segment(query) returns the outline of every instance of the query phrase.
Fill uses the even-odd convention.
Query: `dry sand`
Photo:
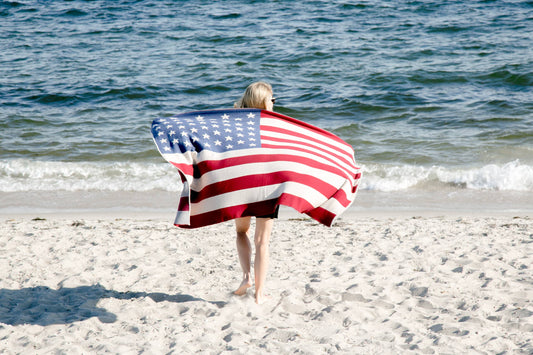
[[[117,214],[105,216],[42,215],[24,216],[2,216],[0,220],[0,353],[40,354],[57,353],[74,354],[106,353],[129,354],[186,354],[199,352],[209,354],[324,354],[533,354],[533,220],[528,217],[481,215],[457,216],[369,215],[347,214],[330,229],[305,218],[287,218],[276,221],[271,242],[271,264],[267,284],[272,299],[264,305],[256,306],[251,290],[241,298],[230,293],[239,285],[241,276],[231,222],[195,230],[184,230],[171,226],[172,216],[122,215]]]

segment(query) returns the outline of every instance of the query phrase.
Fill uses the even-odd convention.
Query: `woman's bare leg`
[[[239,259],[243,273],[243,280],[241,284],[234,294],[239,295],[244,295],[248,288],[252,286],[251,273],[251,257],[252,253],[251,246],[248,236],[248,232],[250,227],[251,217],[243,217],[235,219],[235,221],[237,236],[236,242]]]
[[[256,251],[254,264],[255,272],[255,299],[256,303],[261,304],[267,297],[264,292],[264,288],[269,262],[269,242],[274,220],[270,218],[256,218],[256,226],[254,239]]]

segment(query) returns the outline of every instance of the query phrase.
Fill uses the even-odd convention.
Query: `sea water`
[[[480,1],[180,1],[73,1],[0,1],[0,210],[103,207],[110,208],[132,207],[131,201],[143,195],[137,208],[175,207],[165,196],[176,196],[182,188],[175,170],[160,157],[150,136],[150,122],[155,118],[188,111],[231,107],[249,83],[259,80],[271,82],[277,99],[274,110],[334,132],[353,146],[364,174],[354,208],[458,208],[481,209],[533,210],[533,29],[533,1]],[[88,201],[95,200],[109,200],[103,205]]]

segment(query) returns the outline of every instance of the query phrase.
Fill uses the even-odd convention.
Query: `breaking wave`
[[[0,161],[0,192],[57,191],[136,191],[143,192],[155,190],[166,191],[181,191],[181,183],[176,169],[167,163],[112,162],[76,162],[34,161],[23,159]],[[511,191],[533,191],[533,166],[523,164],[518,160],[502,164],[491,164],[474,168],[449,168],[442,166],[394,165],[376,164],[362,165],[364,174],[360,184],[360,189],[365,190],[387,192],[414,189],[430,190],[446,186],[457,189]]]

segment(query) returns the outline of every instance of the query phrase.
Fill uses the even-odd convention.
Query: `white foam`
[[[472,169],[453,171],[448,171],[444,170],[438,171],[437,175],[440,181],[455,184],[464,184],[468,189],[481,190],[498,190],[503,191],[507,190],[524,191],[533,191],[533,166],[523,165],[517,160],[503,165],[490,164],[478,169]]]
[[[428,167],[411,165],[400,165],[394,166],[374,164],[363,166],[364,175],[361,184],[361,189],[387,192],[404,190],[415,187],[424,188],[431,188],[443,183],[453,187],[477,190],[520,191],[533,191],[533,167],[522,164],[517,160],[501,165],[493,164],[472,168],[451,168],[439,166]]]
[[[0,192],[41,191],[89,191],[93,190],[102,191],[145,191],[156,190],[177,191],[181,189],[181,183],[176,169],[167,163],[138,163],[118,162],[112,163],[78,162],[35,161],[25,160],[0,161]]]
[[[18,160],[0,161],[0,192],[49,191],[137,191],[141,192],[157,190],[164,191],[181,191],[181,182],[176,169],[166,162],[157,163],[135,162],[75,162],[35,161],[19,159]],[[360,184],[360,189],[364,190],[388,192],[393,191],[406,191],[413,188],[422,189],[440,188],[444,184],[457,189],[506,191],[533,191],[533,166],[523,164],[517,160],[504,164],[493,164],[477,167],[468,168],[432,166],[369,164],[362,166],[364,174]]]

